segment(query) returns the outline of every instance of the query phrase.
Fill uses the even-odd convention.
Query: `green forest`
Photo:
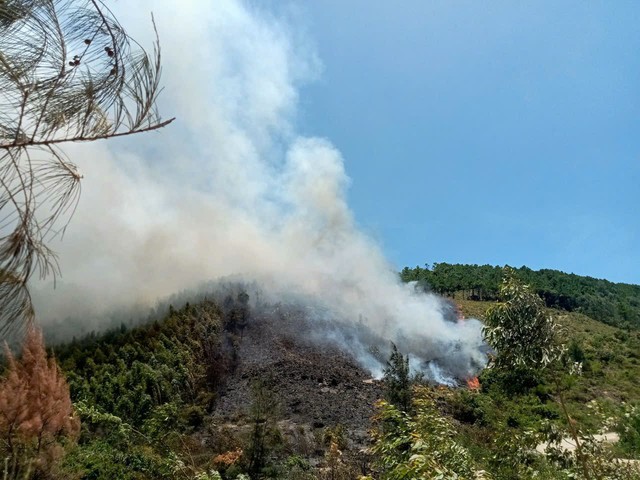
[[[624,328],[640,328],[640,286],[613,282],[549,269],[535,270],[523,266],[516,269],[520,278],[534,289],[536,293],[542,297],[547,307],[582,313],[599,321]],[[449,264],[445,262],[411,268],[405,267],[400,274],[404,282],[414,281],[439,294],[449,296],[457,294],[469,299],[480,300],[497,300],[502,274],[502,267],[486,265]]]

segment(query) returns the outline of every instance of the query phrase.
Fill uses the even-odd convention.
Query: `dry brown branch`
[[[43,278],[59,271],[55,255],[46,245],[52,238],[63,233],[79,199],[81,175],[59,147],[62,143],[106,139],[160,129],[174,120],[161,120],[156,108],[156,100],[161,90],[159,86],[161,58],[157,32],[152,21],[156,37],[152,55],[145,52],[126,32],[104,3],[98,0],[0,0],[0,331],[4,333],[11,327],[29,325],[34,315],[27,283],[36,271]]]

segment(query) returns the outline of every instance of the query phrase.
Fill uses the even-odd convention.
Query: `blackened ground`
[[[351,355],[327,342],[318,342],[318,336],[313,323],[303,311],[277,305],[253,314],[243,331],[229,341],[235,343],[237,365],[229,374],[216,406],[216,412],[225,421],[235,423],[248,413],[252,398],[251,384],[260,380],[274,393],[279,405],[277,414],[280,419],[315,428],[332,427],[341,424],[356,437],[351,439],[357,443],[364,442],[374,410],[374,402],[383,396],[380,383],[371,379],[371,374],[360,367]]]

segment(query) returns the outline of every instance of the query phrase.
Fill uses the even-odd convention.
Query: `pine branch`
[[[0,149],[8,149],[18,147],[47,146],[56,145],[61,143],[76,142],[87,142],[105,139],[120,137],[157,130],[171,124],[175,119],[175,117],[150,126],[127,131],[108,134],[97,135],[88,137],[79,136],[77,137],[63,138],[50,140],[19,142],[11,144],[0,144]]]
[[[69,142],[95,141],[157,130],[171,123],[175,119],[161,120],[155,104],[161,89],[159,84],[161,57],[157,30],[152,16],[155,39],[151,56],[132,39],[101,0],[0,0],[0,333],[32,321],[34,314],[28,287],[29,280],[37,271],[42,279],[59,272],[55,254],[46,246],[52,238],[63,233],[75,209],[79,196],[81,176],[59,146]]]

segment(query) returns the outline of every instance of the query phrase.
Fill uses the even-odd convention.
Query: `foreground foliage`
[[[376,477],[385,480],[450,478],[455,479],[473,478],[474,472],[472,460],[467,450],[457,442],[453,423],[438,412],[428,388],[418,388],[413,405],[413,413],[410,414],[391,404],[384,401],[378,402],[378,414],[375,418],[374,444],[371,450],[376,468]]]
[[[493,348],[495,353],[491,358],[490,368],[494,368],[514,376],[533,376],[558,360],[563,350],[557,343],[557,326],[545,309],[542,299],[516,278],[513,270],[507,267],[504,271],[504,278],[500,290],[501,302],[490,307],[486,314],[483,331],[486,342]]]

